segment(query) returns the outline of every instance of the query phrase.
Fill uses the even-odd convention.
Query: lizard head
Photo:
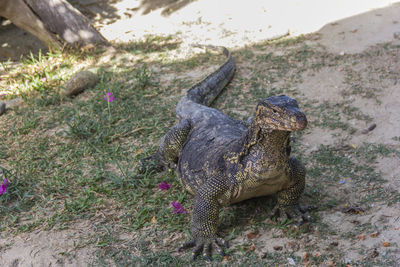
[[[263,128],[274,130],[290,131],[294,131],[303,130],[307,125],[307,120],[305,114],[300,110],[296,100],[284,95],[274,96],[265,99],[259,102],[257,106],[257,110],[255,118],[259,125]]]

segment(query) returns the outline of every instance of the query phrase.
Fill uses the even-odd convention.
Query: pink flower
[[[172,185],[165,183],[167,182],[162,181],[159,185],[159,189],[162,190],[168,190],[171,186]]]
[[[108,102],[113,102],[114,100],[114,96],[111,95],[114,93],[110,92],[107,92],[105,97],[103,98]]]
[[[171,202],[171,204],[174,208],[173,212],[176,213],[180,213],[187,214],[187,211],[183,208],[185,207],[182,207],[180,203],[176,201],[177,202],[173,201],[175,202]]]
[[[2,184],[1,186],[0,184],[0,195],[1,195],[6,191],[8,183],[7,184],[7,179],[5,178]]]
[[[46,79],[48,78],[45,77],[41,78],[42,83],[43,82],[46,82],[48,80]]]

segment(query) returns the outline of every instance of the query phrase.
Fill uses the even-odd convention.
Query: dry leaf
[[[255,245],[253,244],[252,243],[249,247],[250,252],[251,251],[254,251],[255,249]]]
[[[316,252],[314,256],[316,257],[320,257],[321,255],[321,253],[320,252]]]
[[[376,248],[371,252],[370,251],[369,258],[371,258],[372,259],[377,257],[379,254],[379,253]]]
[[[273,249],[277,251],[279,251],[283,249],[283,247],[281,246],[273,246]]]
[[[155,216],[153,216],[151,221],[154,225],[157,221],[157,220]]]
[[[371,236],[369,237],[373,238],[377,237],[379,234],[379,232],[375,232],[369,235]]]
[[[303,261],[307,261],[309,257],[309,253],[307,252],[305,252],[303,257]]]
[[[390,243],[386,241],[382,242],[382,245],[385,247],[389,247],[390,245]]]
[[[348,206],[343,209],[342,210],[343,213],[362,214],[361,213],[365,212],[365,210],[358,206]]]
[[[224,256],[223,259],[223,261],[228,261],[232,259],[232,257],[230,256]]]
[[[253,232],[249,232],[247,235],[247,238],[252,239],[256,238],[258,233],[256,232],[258,231],[251,231]]]
[[[360,240],[365,240],[365,234],[361,234],[356,237]]]

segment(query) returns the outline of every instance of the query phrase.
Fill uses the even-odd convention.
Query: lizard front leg
[[[193,254],[193,260],[202,253],[206,259],[211,260],[211,252],[214,248],[221,256],[225,256],[223,247],[227,247],[226,241],[221,238],[217,237],[217,230],[218,226],[220,205],[219,198],[225,193],[228,188],[225,183],[221,178],[221,176],[217,176],[207,180],[205,184],[200,187],[195,196],[193,213],[191,223],[191,232],[192,236],[190,241],[179,247],[179,251],[187,248],[194,247]]]
[[[183,146],[191,129],[191,126],[189,120],[181,120],[178,124],[174,126],[163,136],[161,140],[160,145],[156,153],[148,157],[144,158],[140,161],[141,172],[145,172],[147,170],[162,171],[171,164],[176,164]]]
[[[306,170],[304,166],[301,162],[294,158],[289,158],[289,173],[291,182],[290,186],[282,190],[277,193],[277,203],[272,212],[270,216],[271,218],[278,215],[280,217],[284,219],[293,219],[297,221],[299,226],[306,221],[311,222],[311,216],[306,212],[307,208],[302,208],[299,204],[299,199],[304,191],[305,185],[305,180]]]

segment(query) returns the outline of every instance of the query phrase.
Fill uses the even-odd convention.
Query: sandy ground
[[[292,1],[286,0],[276,4],[253,0],[245,3],[226,0],[217,1],[207,0],[194,1],[115,1],[102,5],[92,4],[83,5],[83,10],[93,18],[95,24],[106,38],[118,42],[124,42],[142,37],[147,34],[177,34],[186,43],[207,43],[235,48],[289,33],[293,36],[316,31],[318,37],[314,41],[324,46],[330,51],[341,55],[361,52],[373,45],[391,41],[396,44],[400,44],[400,4],[389,1]],[[0,241],[0,247],[7,248],[0,253],[0,266],[85,266],[93,257],[94,248],[90,247],[79,248],[80,236],[90,230],[89,223],[81,222],[67,230],[24,233],[14,240],[8,239]],[[354,134],[346,141],[357,146],[365,142],[376,142],[393,145],[399,147],[399,142],[392,138],[400,135],[400,89],[399,84],[385,87],[379,96],[381,105],[372,99],[359,98],[354,100],[354,106],[374,118],[378,126],[371,134]],[[391,207],[373,206],[371,211],[357,217],[359,223],[369,222],[375,224],[380,234],[374,238],[367,236],[362,245],[370,249],[380,247],[383,241],[390,242],[395,248],[400,246],[400,204]],[[344,76],[343,71],[328,67],[316,73],[306,73],[299,90],[308,98],[320,101],[340,102],[345,97],[341,93]],[[17,47],[13,41],[32,37],[6,24],[0,33],[0,57],[15,57],[27,47]],[[384,158],[379,160],[378,168],[383,174],[389,185],[399,189],[400,183],[400,166],[397,158]],[[334,144],[341,141],[326,129],[313,128],[304,138],[303,142],[312,149],[320,144]],[[302,248],[290,249],[290,240],[280,237],[280,232],[260,232],[260,239],[265,245],[257,253],[272,251],[274,246],[283,244],[288,251],[292,250],[302,256]],[[351,230],[353,226],[346,214],[340,212],[321,214],[323,221],[341,233]],[[363,257],[356,252],[359,245],[349,242],[341,243],[346,258],[350,260]],[[326,240],[320,244],[322,250],[337,240]],[[395,67],[400,68],[399,59],[387,58]],[[361,63],[359,69],[368,68],[369,61]],[[307,241],[311,243],[322,242],[312,237]],[[33,49],[40,47],[40,42],[35,42]],[[354,125],[358,128],[365,128],[365,125]],[[242,242],[239,237],[234,243]]]

